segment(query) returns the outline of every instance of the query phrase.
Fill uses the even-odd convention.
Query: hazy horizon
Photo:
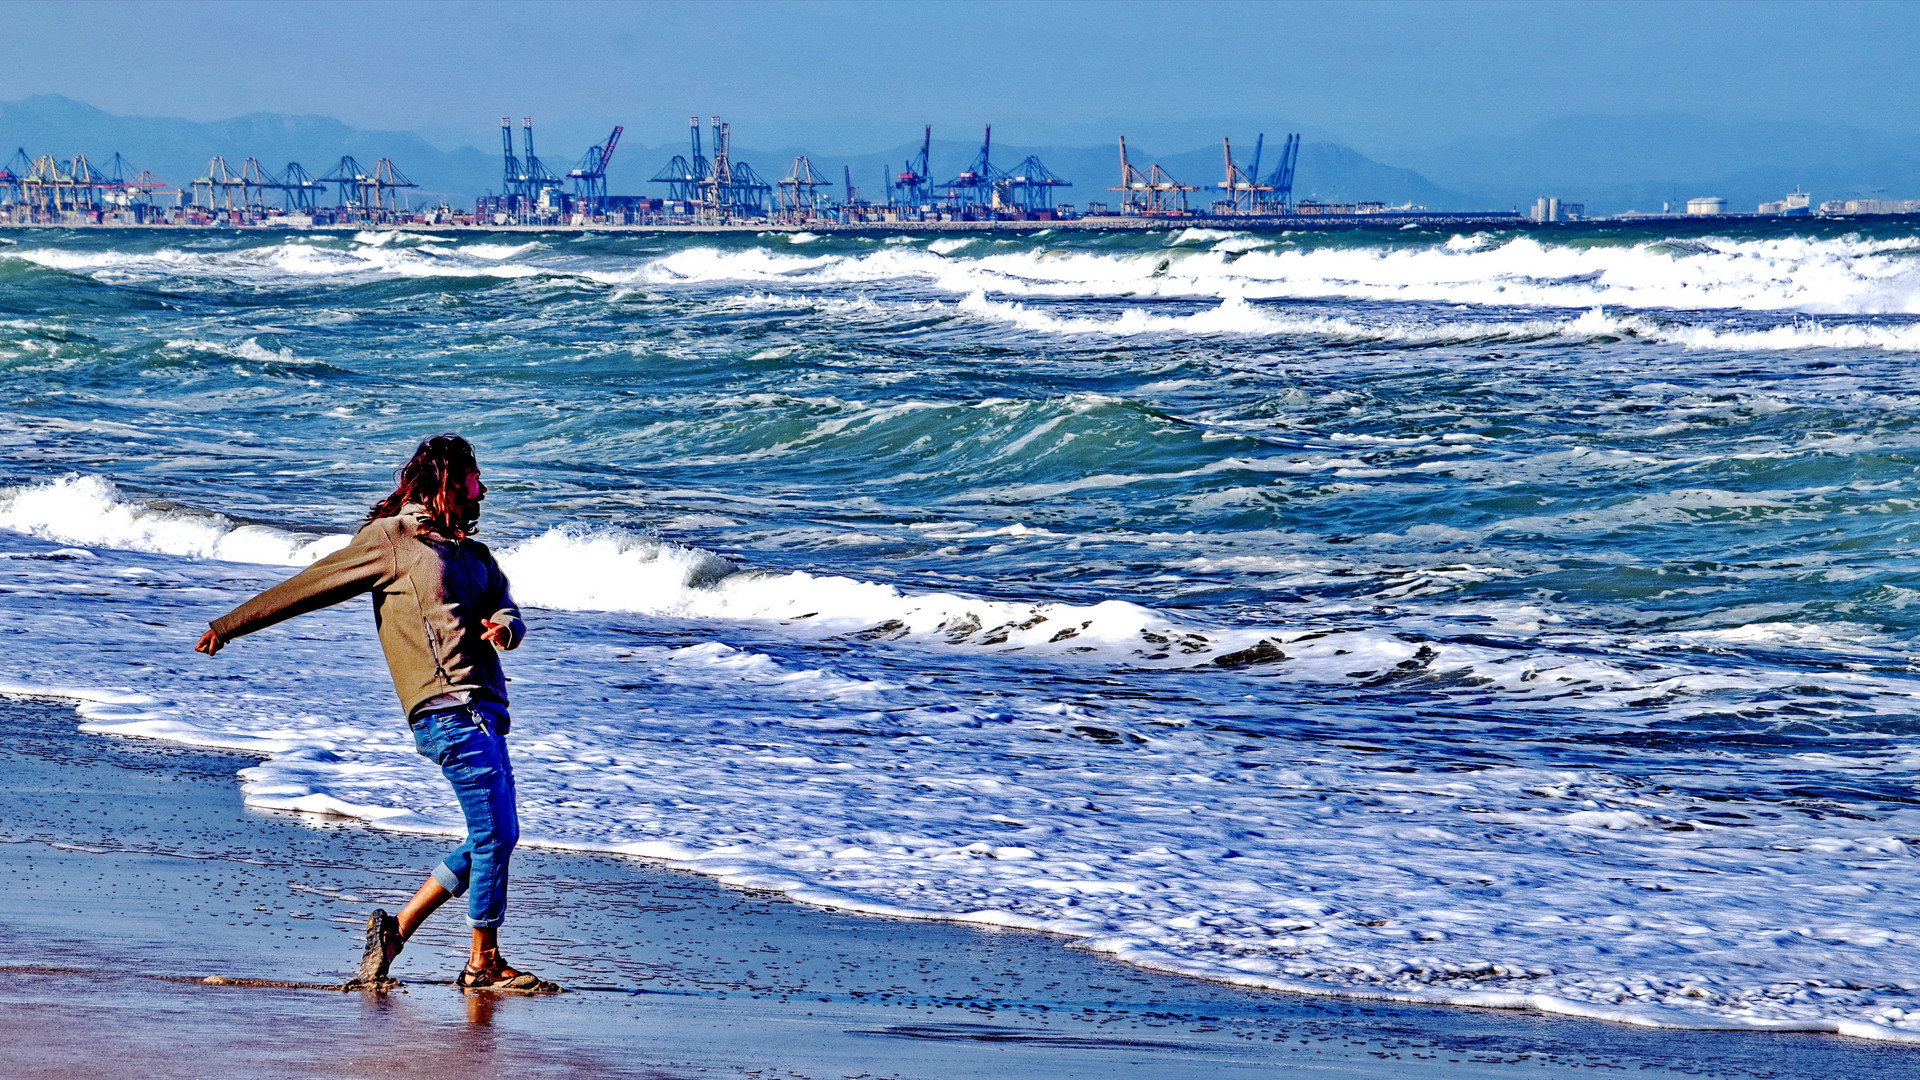
[[[1909,99],[1919,80],[1905,53],[1920,29],[1920,7],[1882,3],[1701,3],[1533,4],[1364,2],[963,4],[771,3],[536,5],[506,2],[365,4],[310,0],[281,3],[137,2],[95,6],[31,2],[8,4],[9,62],[0,73],[0,100],[53,92],[83,99],[111,113],[217,121],[256,112],[327,115],[359,129],[417,131],[440,146],[489,146],[499,115],[532,115],[557,145],[585,146],[621,122],[636,141],[655,144],[679,138],[688,114],[717,115],[831,156],[903,141],[927,122],[951,131],[993,123],[1032,145],[1102,142],[1121,132],[1154,143],[1193,128],[1217,136],[1258,121],[1341,142],[1373,157],[1405,157],[1465,139],[1512,136],[1567,116],[1681,114],[1722,121],[1844,121],[1893,134],[1920,134],[1920,121],[1889,103]]]
[[[1513,137],[1470,140],[1405,158],[1376,160],[1344,143],[1307,132],[1295,194],[1332,201],[1375,200],[1447,210],[1518,209],[1549,193],[1598,213],[1655,209],[1701,195],[1725,196],[1733,209],[1778,197],[1792,187],[1811,188],[1820,199],[1920,197],[1920,139],[1828,123],[1730,124],[1669,116],[1567,118]],[[21,101],[0,101],[0,154],[13,145],[64,159],[80,152],[96,162],[121,152],[134,168],[150,168],[176,186],[204,173],[209,156],[224,155],[235,169],[249,155],[276,172],[287,160],[300,160],[317,176],[345,153],[371,162],[387,156],[421,185],[420,196],[458,203],[499,187],[499,146],[437,146],[420,132],[357,129],[334,117],[255,112],[206,124],[178,117],[120,116],[64,95],[38,95]],[[844,165],[867,197],[918,147],[917,132],[847,154],[822,153],[814,147],[781,139],[781,132],[735,127],[735,156],[771,179],[783,175],[795,154],[810,154],[817,172],[839,181]],[[1060,192],[1063,203],[1105,202],[1119,166],[1113,138],[1082,144],[1038,144],[1018,128],[995,125],[993,161],[1004,169],[1031,152],[1075,186]],[[1158,163],[1197,188],[1194,205],[1205,205],[1221,171],[1219,137],[1197,131],[1156,140],[1129,133],[1128,148],[1137,165]],[[665,195],[650,178],[674,155],[687,152],[685,126],[672,141],[648,144],[626,134],[608,176],[615,193]],[[981,129],[935,130],[932,159],[936,176],[958,172],[978,151]],[[1274,143],[1261,168],[1272,168],[1285,125],[1248,120],[1231,132],[1238,163],[1251,166],[1259,133]],[[584,151],[540,127],[538,145],[547,167],[563,175]]]

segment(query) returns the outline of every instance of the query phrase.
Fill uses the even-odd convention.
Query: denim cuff
[[[431,875],[433,880],[446,890],[454,897],[462,896],[468,889],[468,882],[461,879],[443,862],[434,866]]]
[[[497,928],[503,924],[504,917],[498,917],[487,919],[477,919],[469,916],[467,921],[472,929],[488,929]]]

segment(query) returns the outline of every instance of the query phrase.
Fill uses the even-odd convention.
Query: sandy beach
[[[508,955],[572,988],[558,999],[464,996],[451,988],[463,927],[451,917],[432,922],[395,966],[408,987],[392,995],[206,985],[204,977],[331,983],[347,976],[367,909],[398,905],[441,844],[322,817],[246,812],[233,776],[249,757],[78,733],[64,703],[0,700],[9,803],[0,814],[0,942],[6,957],[0,1032],[12,1049],[8,1075],[41,1079],[73,1077],[694,1076],[882,1078],[1314,1075],[1332,1077],[1634,1075],[1887,1078],[1912,1075],[1911,1049],[1827,1036],[1663,1031],[1523,1013],[1382,1005],[1254,992],[1131,969],[1044,935],[839,915],[631,860],[532,850],[518,856]]]

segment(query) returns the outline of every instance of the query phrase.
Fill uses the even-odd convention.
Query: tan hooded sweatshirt
[[[423,702],[447,693],[466,691],[507,705],[505,678],[495,648],[481,638],[483,619],[507,627],[506,649],[518,648],[526,631],[505,577],[484,545],[470,539],[450,540],[434,532],[424,507],[409,503],[394,517],[377,519],[361,529],[348,546],[321,559],[288,580],[257,595],[210,624],[222,642],[294,617],[372,591],[375,622],[397,694],[408,716]]]

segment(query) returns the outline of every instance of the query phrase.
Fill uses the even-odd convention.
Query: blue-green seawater
[[[301,542],[352,530],[420,436],[458,430],[478,445],[491,490],[481,535],[509,560],[549,666],[514,658],[528,817],[548,841],[626,849],[856,909],[1045,926],[1145,964],[1284,987],[1565,1009],[1657,1022],[1806,1027],[1920,1038],[1916,717],[1920,228],[1895,221],[1647,224],[1524,233],[1167,231],[986,236],[491,234],[462,236],[9,230],[0,245],[0,550],[0,607],[21,633],[0,668],[13,692],[91,693],[101,730],[333,754],[340,767],[265,766],[260,806],[324,797],[372,819],[398,809],[457,831],[430,770],[386,781],[347,731],[396,727],[357,606],[295,684],[274,657],[301,633],[235,646],[255,657],[238,704],[183,649],[207,618],[299,563]],[[280,538],[265,556],[219,545],[241,534]],[[330,718],[288,735],[286,708]]]

